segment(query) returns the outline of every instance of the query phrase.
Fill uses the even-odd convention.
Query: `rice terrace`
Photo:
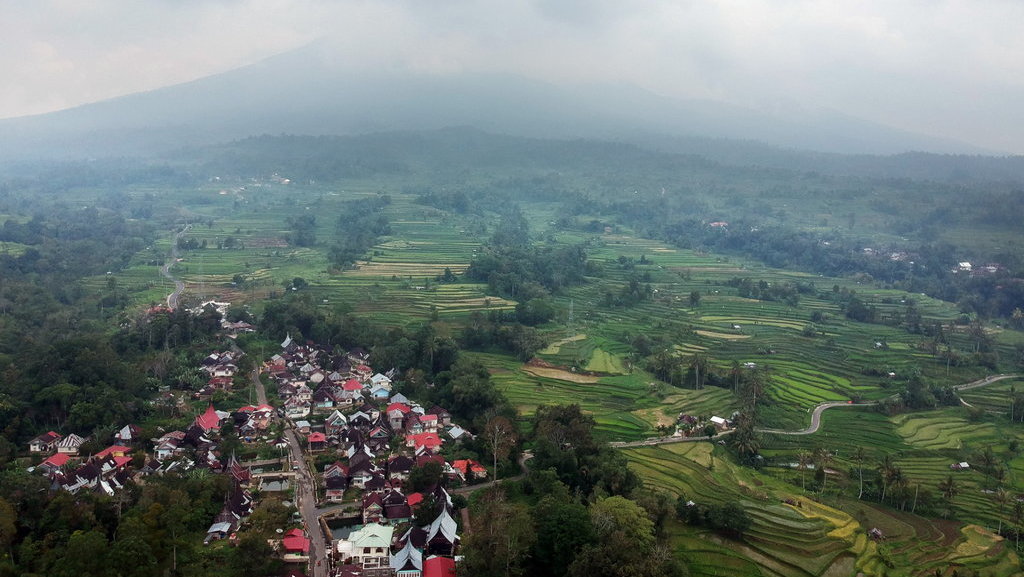
[[[893,575],[1020,574],[1015,545],[996,532],[1024,524],[1024,456],[1022,452],[1024,405],[1013,407],[1021,381],[1009,377],[958,393],[953,387],[992,375],[995,366],[963,361],[981,346],[1011,360],[1024,339],[1008,326],[973,328],[955,304],[853,275],[829,277],[769,265],[741,255],[675,246],[643,235],[626,223],[591,228],[586,222],[606,218],[596,213],[565,220],[551,197],[519,204],[530,232],[550,254],[580,246],[586,253],[584,276],[555,290],[510,291],[476,272],[507,209],[482,203],[468,213],[456,211],[423,193],[435,186],[414,176],[390,176],[328,184],[295,185],[263,180],[233,195],[218,194],[220,185],[175,193],[176,228],[190,224],[179,244],[186,247],[170,271],[185,282],[185,301],[224,300],[258,315],[267,302],[297,293],[320,310],[358,314],[396,328],[426,325],[447,337],[538,308],[529,343],[483,345],[466,354],[487,366],[492,381],[527,422],[541,406],[575,403],[596,422],[595,435],[619,448],[647,488],[698,508],[734,502],[751,518],[739,540],[673,517],[665,528],[692,575],[757,575],[774,576]],[[153,256],[168,251],[172,230],[113,277],[141,309],[152,305],[169,287],[152,264]],[[363,202],[378,202],[375,212],[389,224],[348,264],[336,262],[328,247],[346,240],[346,211]],[[730,443],[738,435],[736,415],[756,408],[757,447],[746,453]],[[294,222],[309,215],[315,241],[296,246]],[[496,187],[504,175],[461,175],[476,188]],[[871,310],[869,323],[850,314],[851,305]],[[915,410],[908,389],[932,399]],[[88,290],[100,290],[111,276],[85,281]],[[577,186],[587,186],[589,175],[572,175]],[[713,415],[728,424],[706,427]],[[832,410],[811,414],[826,403]]]

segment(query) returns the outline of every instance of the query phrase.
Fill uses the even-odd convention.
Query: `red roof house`
[[[408,435],[406,438],[406,443],[407,447],[411,447],[416,449],[425,448],[432,451],[438,449],[443,443],[439,436],[435,433],[420,433],[422,434]]]
[[[307,555],[309,551],[310,541],[301,529],[296,528],[286,532],[282,542],[286,554],[298,554]]]
[[[350,379],[342,385],[343,390],[348,391],[360,391],[363,389],[363,385],[358,381],[354,379]]]
[[[220,428],[220,417],[217,413],[212,404],[210,404],[204,413],[195,419],[195,423],[206,432]]]

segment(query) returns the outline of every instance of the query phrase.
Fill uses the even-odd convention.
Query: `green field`
[[[552,296],[556,318],[539,328],[548,344],[536,354],[541,363],[526,364],[502,352],[466,352],[489,368],[493,382],[527,419],[540,405],[575,403],[594,418],[599,439],[634,440],[657,435],[659,426],[670,427],[679,414],[729,416],[742,405],[728,380],[696,390],[689,382],[663,383],[644,370],[645,361],[633,345],[641,337],[667,343],[682,363],[702,354],[719,376],[751,363],[769,379],[759,405],[761,426],[781,430],[807,427],[811,408],[825,401],[882,400],[899,393],[915,370],[935,386],[965,383],[992,371],[980,366],[947,366],[926,348],[928,337],[890,326],[849,321],[833,297],[834,289],[850,289],[882,315],[898,314],[912,298],[925,323],[946,326],[950,346],[967,352],[973,346],[967,333],[953,324],[961,314],[957,305],[852,278],[829,278],[769,267],[751,260],[676,247],[640,236],[622,225],[610,233],[558,230],[558,203],[523,202],[534,236],[552,245],[583,243],[595,275]],[[1021,380],[963,392],[964,400],[989,413],[978,418],[960,407],[890,416],[866,408],[828,410],[821,431],[810,436],[763,435],[761,452],[768,464],[761,473],[734,464],[724,448],[702,443],[626,449],[631,465],[650,487],[712,504],[737,499],[755,520],[753,528],[742,544],[683,525],[670,524],[673,545],[695,575],[761,575],[765,576],[923,574],[958,563],[990,575],[1012,575],[1017,559],[992,533],[894,510],[895,503],[856,501],[855,449],[868,448],[867,477],[884,454],[894,457],[909,483],[934,493],[954,462],[975,460],[984,447],[991,447],[1006,469],[1003,487],[1024,493],[1024,457],[1010,450],[1011,440],[1024,437],[1024,428],[1004,422],[1010,387],[1024,387]],[[161,239],[141,252],[122,270],[86,279],[81,289],[100,295],[116,284],[139,311],[166,298],[173,285],[159,274],[174,233],[187,223],[193,224],[185,238],[207,247],[184,251],[170,270],[186,282],[185,303],[214,299],[259,310],[265,300],[282,295],[297,276],[309,283],[300,289],[325,309],[343,305],[384,325],[412,327],[431,322],[456,336],[471,314],[513,310],[517,303],[488,293],[488,287],[460,276],[493,232],[497,214],[454,214],[417,203],[409,188],[420,183],[415,176],[395,176],[333,185],[211,184],[165,196],[166,224]],[[331,264],[330,253],[346,203],[381,193],[392,198],[385,210],[391,229],[353,268],[342,270]],[[991,529],[1012,522],[1009,508],[996,508],[990,491],[999,484],[978,469],[956,472],[960,493],[946,505],[950,516]],[[799,451],[818,448],[834,452],[824,505],[814,504],[791,465]],[[795,304],[741,297],[732,280],[745,277],[770,284],[799,283],[806,288]],[[304,248],[290,244],[287,217],[316,215],[316,244]],[[607,294],[618,294],[637,276],[652,288],[650,298],[624,306],[607,306]],[[1013,348],[1024,341],[1019,331],[994,333],[1002,359],[1013,359]],[[878,525],[890,536],[882,545],[868,540],[866,530]],[[455,282],[438,282],[447,269],[458,277]],[[700,303],[691,307],[689,295],[700,292]],[[785,499],[800,499],[802,508],[784,504]]]

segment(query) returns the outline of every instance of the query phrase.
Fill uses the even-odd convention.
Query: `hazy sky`
[[[211,75],[326,37],[342,62],[358,67],[436,72],[487,71],[511,72],[555,82],[620,80],[669,96],[712,99],[778,111],[830,109],[904,129],[961,140],[1002,151],[1024,154],[1024,3],[1017,0],[924,1],[674,0],[272,0],[0,0],[0,70],[5,78],[0,93],[0,118],[44,112]]]

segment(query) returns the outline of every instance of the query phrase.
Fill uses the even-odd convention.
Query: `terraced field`
[[[675,524],[669,528],[676,548],[693,575],[722,575],[725,567],[729,575],[774,576],[867,575],[932,575],[935,569],[945,572],[954,568],[976,570],[983,575],[1010,576],[1019,570],[1019,560],[1001,538],[978,526],[938,520],[933,521],[866,502],[840,500],[838,508],[809,500],[789,485],[747,469],[737,469],[714,447],[709,443],[667,445],[623,450],[633,467],[649,486],[701,503],[739,502],[752,517],[753,525],[740,543],[700,529]],[[870,528],[880,528],[885,538],[876,542],[867,536]],[[798,506],[784,503],[787,499]]]

